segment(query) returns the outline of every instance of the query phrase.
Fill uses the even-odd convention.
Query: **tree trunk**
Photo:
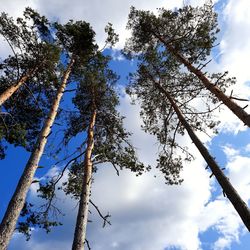
[[[49,135],[56,116],[57,114],[61,98],[62,98],[65,87],[73,66],[75,59],[74,61],[73,56],[64,74],[63,79],[61,85],[57,90],[57,94],[54,100],[50,111],[42,129],[38,138],[36,144],[32,153],[27,163],[23,173],[19,181],[15,191],[10,201],[7,209],[1,223],[0,228],[0,249],[5,250],[10,240],[14,230],[20,213],[24,205],[25,201],[29,188],[32,183],[34,176],[36,170],[41,157],[44,150],[48,135]]]
[[[75,228],[74,237],[72,248],[72,250],[84,250],[84,245],[86,237],[86,231],[88,218],[90,194],[91,190],[92,172],[92,163],[91,158],[92,152],[94,145],[94,129],[96,117],[96,108],[94,108],[91,118],[88,130],[88,134],[87,147],[85,155],[84,164],[84,173],[81,193],[76,224]]]
[[[29,73],[27,73],[19,79],[17,83],[12,85],[2,93],[0,95],[0,106],[14,94],[28,79],[38,70],[38,67],[31,70],[27,72]]]
[[[203,157],[222,188],[224,193],[229,199],[241,218],[246,227],[250,232],[250,212],[247,205],[241,198],[230,182],[228,178],[224,174],[223,172],[214,159],[210,154],[206,148],[196,135],[176,104],[174,100],[171,96],[159,83],[155,82],[158,89],[163,93],[164,93],[174,109],[182,125],[184,126],[193,142]]]
[[[182,55],[171,45],[165,42],[165,40],[161,37],[157,35],[155,35],[177,59],[179,61],[186,66],[188,70],[197,76],[208,90],[212,93],[225,105],[246,125],[250,128],[250,115],[241,107],[226,95],[223,92],[220,88],[216,86],[212,83],[209,80],[200,70],[195,67]]]

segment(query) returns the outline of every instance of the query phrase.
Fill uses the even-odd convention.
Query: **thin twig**
[[[10,47],[15,57],[17,63],[17,67],[18,79],[20,79],[20,69],[18,57],[12,45],[5,35],[2,33],[2,35],[5,39]]]
[[[199,67],[196,69],[201,70],[209,64],[212,60],[211,58],[209,61],[204,64],[201,64],[200,63]],[[201,66],[200,68],[200,64]]]
[[[239,98],[231,96],[230,95],[230,99],[232,99],[240,101],[248,101],[246,102],[250,101],[247,99]]]
[[[91,248],[88,240],[86,239],[85,238],[85,243],[86,243],[89,250],[91,250]]]
[[[111,163],[112,165],[116,171],[117,176],[119,176],[119,171],[116,166],[112,161]]]
[[[70,90],[65,90],[64,93],[69,92],[73,92],[77,90],[75,89],[68,89]]]
[[[224,72],[216,81],[214,84],[215,85],[217,85],[220,80],[225,76],[229,73],[228,72]],[[225,80],[224,79],[224,81],[225,81]]]
[[[57,178],[53,183],[52,189],[53,195],[51,195],[51,196],[47,204],[48,204],[46,209],[45,212],[46,213],[48,212],[50,208],[55,194],[55,190],[56,184],[60,181],[64,174],[64,173],[69,165],[73,162],[78,158],[84,154],[85,152],[85,151],[83,152],[69,161],[65,166],[61,172],[58,176]]]
[[[37,99],[30,88],[29,87],[26,83],[23,83],[23,84],[27,89],[28,91],[31,95],[38,107],[43,114],[44,115],[45,115],[43,110],[41,108]]]
[[[103,220],[104,222],[103,223],[103,227],[107,226],[106,225],[107,222],[110,226],[111,224],[111,222],[107,219],[111,217],[112,216],[108,213],[107,215],[103,216],[103,215],[100,211],[98,207],[91,201],[93,200],[88,201],[92,204],[97,211],[99,215]]]
[[[0,116],[1,118],[5,128],[6,132],[6,134],[9,134],[9,131],[4,119],[0,114]]]

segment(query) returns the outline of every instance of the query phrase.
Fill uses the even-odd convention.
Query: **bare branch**
[[[91,248],[88,240],[85,238],[85,242],[89,250],[91,250]]]
[[[231,96],[230,95],[230,99],[232,99],[240,101],[248,101],[246,102],[250,101],[247,99],[239,98]]]
[[[8,128],[3,117],[0,115],[1,118],[5,128],[6,132],[7,135],[9,132]]]
[[[108,212],[108,214],[104,216],[100,211],[98,207],[91,201],[93,200],[88,201],[93,205],[96,210],[101,218],[103,219],[103,227],[107,226],[106,225],[107,222],[110,226],[111,224],[111,222],[107,219],[111,217],[111,216]]]
[[[201,70],[207,66],[212,60],[211,58],[209,61],[204,64],[200,64],[197,68],[199,70]],[[200,66],[201,66],[201,67],[200,68]]]
[[[85,152],[85,151],[83,152],[69,161],[62,170],[61,172],[53,183],[52,187],[52,191],[53,193],[49,199],[49,201],[47,203],[47,207],[45,211],[43,212],[46,213],[49,211],[49,210],[52,204],[52,202],[55,196],[55,192],[56,184],[60,181],[69,165],[75,161],[77,159],[82,156]]]
[[[20,78],[20,69],[18,57],[12,45],[6,36],[2,33],[1,34],[7,42],[11,49],[16,59],[17,64],[18,78],[19,80]]]
[[[75,89],[68,89],[70,90],[65,90],[64,93],[69,92],[73,92],[77,90]]]
[[[44,112],[40,107],[39,103],[37,99],[30,88],[29,87],[26,83],[23,83],[23,84],[27,89],[28,91],[31,95],[37,105],[37,106],[44,115],[45,115]]]
[[[119,171],[116,166],[112,161],[111,163],[112,165],[116,171],[117,176],[119,176]]]

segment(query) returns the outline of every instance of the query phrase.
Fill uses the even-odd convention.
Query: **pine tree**
[[[16,188],[15,192],[12,197],[10,201],[7,209],[1,223],[0,228],[0,245],[2,249],[6,249],[7,246],[13,232],[20,213],[24,206],[27,193],[32,182],[41,157],[43,152],[49,135],[51,131],[52,126],[56,117],[60,102],[72,67],[74,60],[71,60],[70,64],[69,64],[65,73],[60,87],[58,88],[57,93],[49,114],[40,133],[36,143],[22,175]]]
[[[89,60],[88,64],[79,71],[78,80],[76,93],[73,99],[74,108],[68,118],[68,127],[65,132],[64,144],[68,145],[73,138],[80,135],[84,138],[80,146],[80,154],[69,161],[58,176],[53,177],[45,183],[40,183],[39,196],[45,199],[46,214],[36,214],[38,223],[45,220],[38,218],[44,216],[48,222],[52,222],[49,216],[49,211],[53,206],[53,200],[56,196],[56,191],[58,188],[64,190],[66,194],[80,201],[72,249],[83,249],[86,242],[86,229],[88,220],[89,206],[89,202],[93,205],[95,209],[99,208],[90,200],[91,192],[91,185],[94,178],[93,173],[98,170],[98,165],[104,163],[110,163],[114,168],[119,176],[119,169],[127,168],[139,175],[150,168],[145,168],[143,164],[138,161],[135,150],[129,141],[130,134],[123,127],[123,117],[117,112],[116,108],[119,103],[118,97],[115,88],[115,84],[118,78],[108,67],[110,58],[102,55],[100,51],[97,51],[94,57]],[[69,169],[69,176],[67,181],[63,183],[62,187],[58,186],[58,182],[62,177],[66,169],[73,161],[73,163]],[[20,226],[24,226],[22,232],[26,232],[31,223],[27,222]],[[101,216],[105,224],[109,223],[108,218],[111,215]],[[32,216],[34,212],[29,212]],[[100,209],[97,213],[101,214]],[[81,159],[82,155],[85,159]]]
[[[130,93],[135,95],[140,100],[142,109],[141,114],[145,124],[144,129],[149,132],[156,135],[159,142],[163,149],[163,153],[159,153],[158,166],[166,176],[168,184],[179,184],[178,179],[180,171],[182,167],[182,163],[187,157],[188,149],[182,150],[177,150],[179,146],[176,139],[178,135],[183,135],[186,130],[194,144],[198,149],[222,188],[224,194],[230,201],[240,216],[246,227],[250,230],[250,212],[246,204],[241,198],[212,156],[197,136],[194,131],[198,130],[205,132],[208,128],[214,128],[216,124],[213,119],[210,107],[207,111],[200,111],[193,107],[193,103],[199,96],[203,97],[202,89],[196,88],[197,83],[191,75],[187,73],[176,73],[175,69],[176,65],[168,60],[163,63],[161,59],[155,55],[161,52],[153,52],[148,55],[143,57],[144,60],[140,63],[138,71],[132,78],[130,89]],[[167,63],[169,72],[163,70]]]
[[[44,81],[44,78],[48,78],[48,75],[51,75],[54,67],[58,60],[58,50],[53,42],[53,40],[50,29],[51,29],[51,25],[45,17],[40,15],[30,8],[26,8],[23,18],[17,18],[16,22],[4,12],[0,15],[0,33],[6,41],[11,49],[13,55],[9,55],[1,64],[1,70],[3,73],[1,76],[0,99],[0,107],[18,90],[22,91],[28,81],[34,85],[37,85]],[[29,81],[29,80],[33,79],[33,81]],[[30,86],[31,90],[32,86]]]
[[[40,187],[38,191],[38,196],[46,200],[46,203],[42,206],[44,209],[39,208],[37,211],[35,204],[29,203],[27,200],[22,210],[21,215],[24,219],[20,219],[17,226],[17,230],[22,233],[26,234],[26,239],[29,240],[31,236],[31,228],[38,226],[39,228],[43,228],[47,233],[50,232],[52,227],[57,226],[62,224],[54,217],[54,213],[60,213],[60,208],[55,207],[53,204],[54,199],[56,195],[55,192],[56,185],[63,176],[65,170],[70,162],[75,161],[79,156],[69,162],[61,173],[56,178],[55,176],[50,180],[46,183],[40,183]],[[75,51],[76,55],[81,55],[81,51],[77,51],[77,48],[85,49],[83,45],[74,47],[70,43],[71,40],[80,41],[79,35],[83,37],[84,34],[79,33],[79,27],[86,31],[86,26],[88,24],[81,21],[74,23],[71,20],[65,27],[56,23],[55,25],[58,31],[57,35],[60,39],[60,43],[63,47],[68,49],[64,49],[64,56],[67,58],[72,58],[73,53],[69,54],[68,51]],[[85,47],[86,53],[82,53],[82,56],[74,57],[77,59],[71,75],[71,80],[76,83],[85,71],[86,67],[90,67],[88,63],[99,55],[100,58],[100,52],[96,52],[97,46],[92,43],[88,48],[86,43]],[[107,35],[106,43],[105,47],[108,46],[112,46],[116,42],[118,38],[113,29],[111,24],[109,23],[105,28]],[[60,118],[65,124],[65,118],[67,121],[68,117],[63,115],[64,111],[61,107],[60,110]],[[57,154],[63,149],[58,147]],[[81,185],[81,180],[80,183],[75,183],[78,185],[78,189]],[[64,144],[67,143],[67,138],[64,139]],[[65,193],[70,193],[70,187]],[[77,39],[72,39],[71,37],[75,37]],[[89,49],[93,47],[93,51]],[[68,159],[67,156],[64,160]],[[93,36],[94,32],[91,33]]]
[[[72,101],[79,111],[79,115],[74,113],[70,120],[72,125],[69,129],[66,135],[68,139],[76,135],[82,131],[87,131],[86,148],[84,160],[79,166],[81,170],[76,176],[73,171],[68,184],[65,189],[67,193],[71,193],[80,198],[79,208],[78,213],[73,245],[72,249],[76,250],[84,248],[85,239],[88,216],[88,206],[90,198],[93,167],[95,167],[96,162],[101,163],[110,162],[116,167],[126,167],[139,174],[143,172],[144,168],[142,164],[138,162],[133,148],[127,139],[129,135],[124,129],[122,125],[122,118],[116,110],[118,103],[118,98],[113,86],[117,79],[116,75],[108,68],[109,59],[98,52],[96,56],[91,60],[88,66],[84,71],[75,96]],[[80,173],[82,177],[78,178]],[[95,159],[93,162],[93,156]]]
[[[60,51],[58,47],[50,37],[50,25],[44,16],[41,16],[30,8],[26,8],[24,12],[24,18],[18,18],[16,23],[4,13],[1,14],[0,21],[0,32],[11,47],[13,54],[3,61],[1,65],[0,88],[0,93],[4,98],[4,102],[1,107],[0,120],[0,158],[5,158],[5,153],[8,143],[18,146],[22,146],[30,152],[33,148],[35,141],[40,130],[45,116],[48,112],[49,108],[49,104],[53,98],[58,85],[56,74],[56,65],[59,59]],[[26,73],[32,68],[37,66],[41,64],[41,67],[28,77]],[[24,77],[26,81],[19,80]]]
[[[132,7],[130,12],[127,27],[132,30],[132,36],[127,42],[125,50],[126,54],[137,53],[142,53],[153,47],[160,47],[166,51],[166,56],[175,60],[177,64],[182,64],[194,75],[198,78],[203,86],[232,111],[245,125],[250,126],[250,115],[228,96],[224,93],[225,89],[223,85],[224,79],[224,74],[220,75],[216,80],[206,75],[202,70],[206,65],[205,61],[210,53],[216,39],[216,33],[220,32],[217,26],[217,16],[213,9],[211,2],[199,7],[186,6],[177,10],[167,10],[163,8],[159,9],[158,17],[151,12],[138,10]]]
[[[57,114],[61,99],[70,76],[77,64],[83,63],[92,51],[93,45],[93,37],[94,33],[87,22],[70,22],[64,26],[56,24],[57,30],[57,36],[60,43],[64,50],[64,55],[68,60],[68,64],[65,71],[64,71],[62,79],[57,90],[57,92],[49,113],[45,121],[36,143],[22,175],[20,179],[15,192],[12,197],[0,226],[0,243],[1,249],[6,249],[8,243],[15,228],[20,212],[24,206],[27,193],[30,186],[33,180],[34,175],[43,152],[49,135]]]

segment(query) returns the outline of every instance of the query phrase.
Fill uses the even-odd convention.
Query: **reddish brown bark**
[[[213,174],[219,183],[222,188],[224,193],[230,201],[234,207],[241,218],[246,227],[250,232],[250,213],[249,209],[247,205],[241,198],[221,169],[217,163],[214,159],[210,154],[206,148],[196,135],[179,108],[174,100],[171,96],[170,93],[165,90],[158,82],[154,82],[157,88],[163,93],[164,93],[168,100],[170,102],[178,117],[178,118],[187,131],[191,139],[203,157],[210,168]]]
[[[34,69],[28,72],[28,73],[21,77],[18,82],[12,85],[2,93],[0,95],[0,106],[14,94],[28,79],[39,69],[37,68]]]
[[[186,66],[188,70],[197,76],[208,90],[212,93],[225,105],[246,125],[250,128],[250,115],[241,107],[231,99],[231,98],[224,94],[224,93],[220,88],[216,86],[212,83],[209,80],[202,72],[202,71],[193,66],[186,58],[182,55],[170,44],[165,41],[162,37],[155,34],[154,34],[166,47],[177,59],[180,62]]]
[[[10,201],[7,209],[1,223],[0,228],[0,249],[5,250],[10,240],[13,233],[19,216],[22,209],[24,205],[27,194],[30,186],[33,180],[35,172],[36,171],[47,141],[47,138],[51,131],[51,128],[53,124],[57,114],[61,98],[62,98],[66,85],[74,63],[73,57],[66,70],[61,84],[57,91],[57,94],[54,100],[49,114],[46,120],[39,136],[36,143],[34,150],[31,155],[27,163],[23,173],[19,181],[15,191]]]
[[[82,185],[82,189],[80,199],[76,224],[75,229],[74,238],[72,248],[72,250],[84,250],[84,245],[86,237],[86,231],[88,219],[89,206],[90,194],[91,190],[92,172],[92,163],[91,159],[92,151],[94,147],[94,129],[96,118],[96,109],[94,106],[88,130],[88,132],[87,147],[85,155],[84,164],[84,173]]]

